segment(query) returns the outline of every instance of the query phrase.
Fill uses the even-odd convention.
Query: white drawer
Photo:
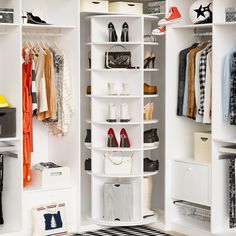
[[[109,12],[121,13],[126,14],[143,14],[143,5],[142,3],[126,2],[115,2],[113,3],[109,3]]]
[[[183,200],[204,205],[210,206],[210,168],[206,165],[191,164],[184,162],[178,161],[174,161],[172,168],[173,178],[172,197],[179,200]]]
[[[81,0],[80,3],[80,9],[81,7],[80,11],[83,12],[96,12],[107,13],[108,11],[108,1],[98,0]]]

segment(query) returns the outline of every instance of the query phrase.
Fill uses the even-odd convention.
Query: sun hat
[[[6,97],[2,95],[0,95],[0,108],[10,108],[11,106],[7,101]]]

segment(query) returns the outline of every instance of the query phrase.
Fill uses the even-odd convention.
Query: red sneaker
[[[166,32],[166,26],[160,26],[158,27],[152,31],[152,35],[156,36],[157,35],[164,35]]]
[[[166,25],[174,23],[179,21],[183,18],[182,17],[177,7],[171,7],[169,11],[169,15],[163,19],[158,22],[159,25]]]

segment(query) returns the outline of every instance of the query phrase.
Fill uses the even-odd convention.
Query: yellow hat
[[[0,108],[10,108],[11,106],[7,101],[6,97],[2,95],[0,95]]]

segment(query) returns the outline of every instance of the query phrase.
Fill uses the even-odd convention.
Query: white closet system
[[[236,144],[236,128],[223,123],[221,86],[223,62],[226,53],[235,46],[235,23],[225,23],[224,12],[225,7],[236,7],[235,1],[214,0],[214,23],[205,25],[191,25],[188,14],[189,7],[195,0],[169,0],[165,5],[170,6],[174,5],[179,8],[183,16],[183,21],[178,25],[168,27],[166,37],[158,37],[158,45],[147,44],[143,43],[143,33],[151,33],[151,29],[157,25],[154,17],[134,16],[103,16],[92,18],[92,25],[91,29],[91,16],[96,13],[80,12],[80,2],[76,0],[0,0],[1,7],[14,8],[14,24],[0,24],[0,94],[4,94],[17,109],[17,138],[0,139],[0,142],[7,142],[10,151],[16,151],[19,155],[18,159],[6,159],[5,166],[3,201],[3,208],[5,223],[0,229],[0,235],[12,236],[17,235],[25,236],[31,235],[32,225],[32,218],[31,209],[45,203],[60,202],[66,202],[68,227],[71,232],[95,229],[103,225],[116,225],[112,222],[108,223],[101,222],[102,206],[101,189],[97,189],[107,177],[99,176],[100,170],[99,164],[95,170],[99,174],[88,175],[84,170],[84,160],[99,150],[87,150],[83,143],[86,133],[86,128],[92,127],[96,134],[106,136],[108,124],[94,124],[98,119],[96,109],[104,109],[102,101],[112,100],[106,98],[86,97],[86,86],[92,83],[95,95],[99,95],[106,89],[97,85],[99,80],[106,82],[112,73],[114,79],[120,80],[117,73],[104,71],[102,66],[104,53],[110,46],[104,38],[99,37],[100,31],[107,32],[107,22],[119,19],[120,22],[129,21],[129,26],[138,28],[136,41],[125,45],[138,56],[133,58],[134,63],[140,64],[140,71],[130,71],[127,79],[131,85],[131,90],[135,96],[126,100],[133,109],[139,109],[137,124],[125,125],[131,138],[140,137],[134,142],[137,149],[137,177],[128,180],[137,183],[135,189],[137,193],[135,204],[136,210],[135,215],[140,224],[153,222],[152,226],[164,229],[175,229],[193,236],[208,235],[236,235],[236,229],[229,229],[228,208],[228,167],[226,161],[219,160],[219,147],[229,144]],[[58,42],[67,56],[69,64],[73,91],[73,98],[76,109],[69,135],[61,139],[49,136],[47,131],[39,122],[34,122],[34,153],[32,157],[33,164],[42,161],[51,161],[70,167],[72,172],[72,185],[54,189],[40,189],[33,186],[23,189],[22,184],[22,101],[21,82],[21,60],[22,36],[27,33],[43,33],[44,37]],[[207,28],[213,31],[213,110],[212,127],[201,124],[176,116],[178,79],[178,55],[180,51],[200,39],[194,36],[194,28]],[[154,178],[154,186],[152,208],[157,210],[159,216],[157,220],[153,218],[147,222],[142,221],[142,160],[147,155],[160,160],[160,171]],[[200,176],[207,180],[204,198],[200,201],[211,207],[211,223],[205,223],[179,216],[174,200],[180,200],[193,199],[193,195],[198,199],[203,195],[198,191],[196,196],[194,191],[201,188]],[[154,125],[158,127],[160,140],[160,148],[155,150],[143,151],[143,130],[147,128],[152,124],[144,124],[142,113],[144,103],[150,100],[154,101],[156,109],[155,117],[159,122]],[[212,163],[208,165],[193,161],[193,132],[212,129]],[[190,168],[197,169],[194,176],[190,177],[198,183],[186,199],[180,199],[189,190],[175,184],[179,179],[178,171],[183,172]],[[21,11],[31,11],[36,9],[40,16],[53,25],[22,25]],[[157,61],[156,66],[160,71],[143,71],[143,53],[151,48],[157,52]],[[143,81],[158,86],[159,96],[152,98],[143,96]],[[88,53],[91,49],[94,61],[91,70],[88,70]],[[93,137],[95,147],[102,147],[100,140]],[[95,109],[90,123],[90,105],[90,101]],[[96,41],[91,35],[91,31],[97,34]],[[177,178],[173,178],[173,174],[177,173]],[[99,28],[93,26],[98,24]],[[91,222],[91,212],[93,218]]]

